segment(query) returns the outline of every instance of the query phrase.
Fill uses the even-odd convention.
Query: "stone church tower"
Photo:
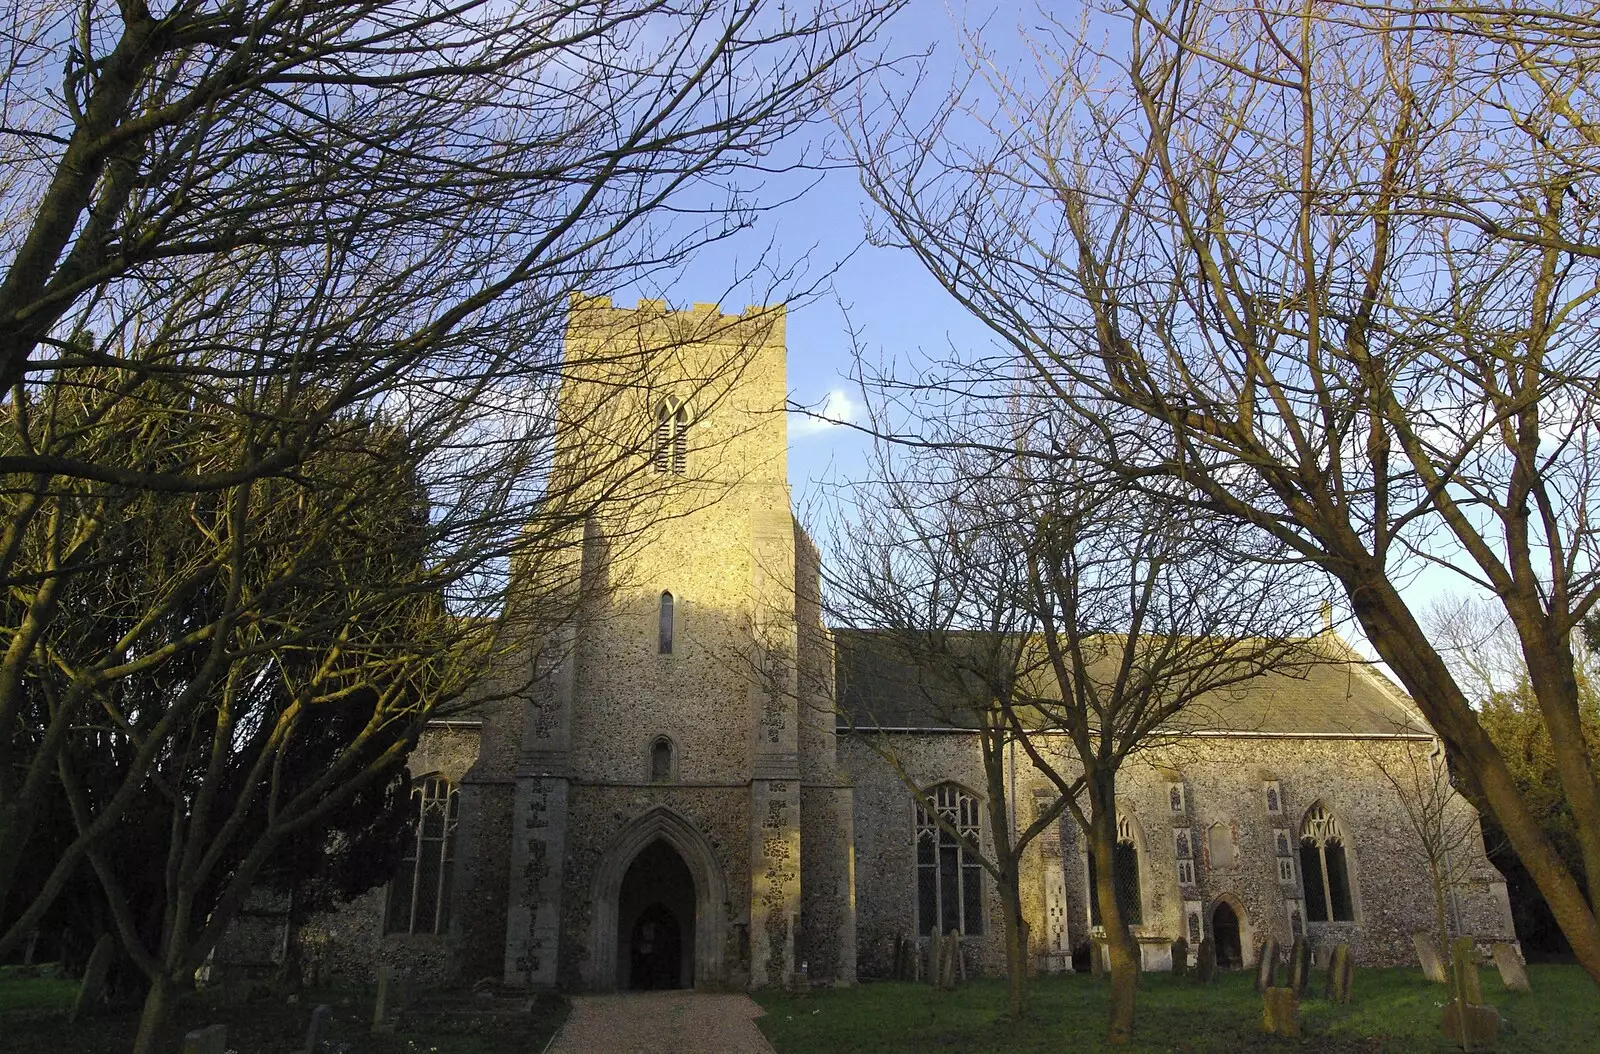
[[[627,464],[626,446],[638,447],[638,459],[575,546],[576,613],[544,641],[547,668],[532,687],[514,771],[504,965],[506,982],[595,990],[623,987],[755,987],[788,984],[804,962],[812,978],[855,979],[851,792],[838,768],[829,692],[833,656],[821,623],[815,550],[792,516],[786,464],[785,315],[781,307],[724,317],[713,304],[673,313],[657,300],[615,309],[608,298],[577,298],[568,322],[557,470],[581,476],[598,420],[612,433],[605,460]]]

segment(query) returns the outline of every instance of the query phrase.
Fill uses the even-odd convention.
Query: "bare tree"
[[[1426,751],[1409,742],[1400,758],[1377,750],[1369,744],[1363,747],[1369,761],[1396,793],[1407,825],[1426,867],[1435,910],[1434,926],[1440,949],[1450,947],[1450,921],[1457,890],[1464,884],[1481,852],[1482,836],[1477,814],[1453,786],[1442,744],[1438,743]],[[1426,730],[1413,725],[1397,727],[1398,734],[1426,734]]]
[[[1224,727],[1226,694],[1263,674],[1324,660],[1300,633],[1316,605],[1313,581],[1271,548],[1249,549],[1252,533],[1214,518],[1196,518],[1179,503],[1123,488],[1112,475],[1074,470],[1065,450],[1084,452],[1098,439],[1013,377],[993,376],[963,424],[931,423],[913,460],[938,471],[888,472],[889,522],[867,516],[857,528],[864,557],[845,561],[838,592],[856,606],[856,616],[888,622],[910,639],[901,652],[927,663],[934,692],[980,730],[987,774],[999,774],[1004,745],[1015,742],[1057,795],[1046,816],[1067,809],[1087,836],[1095,877],[1093,895],[1105,936],[1113,982],[1108,1034],[1113,1044],[1131,1042],[1140,959],[1117,888],[1117,776],[1129,759],[1199,729]],[[947,394],[935,385],[923,392],[940,401]],[[1038,835],[1035,822],[1017,840]]]
[[[1149,5],[1123,3],[1071,25],[1048,19],[1028,41],[1033,69],[999,63],[976,34],[967,41],[974,79],[924,126],[894,121],[856,134],[868,186],[894,235],[1000,339],[1005,368],[1024,372],[1111,441],[1094,448],[1102,466],[1132,487],[1152,487],[1265,534],[1339,582],[1356,620],[1446,743],[1470,792],[1495,814],[1588,972],[1600,982],[1600,882],[1587,895],[1543,834],[1461,686],[1404,593],[1406,578],[1424,563],[1446,568],[1496,598],[1510,619],[1577,824],[1585,874],[1600,875],[1600,788],[1586,763],[1571,640],[1600,597],[1600,538],[1594,533],[1596,382],[1600,370],[1594,251],[1596,145],[1581,114],[1591,15],[1536,11],[1523,21],[1545,26],[1533,51],[1505,37],[1508,17],[1331,4],[1278,9],[1220,3]]]
[[[1032,972],[1029,925],[1023,913],[1021,880],[1024,857],[1035,840],[1058,822],[1067,800],[1063,793],[1037,801],[1031,815],[1023,816],[1012,796],[1013,723],[1007,716],[1031,695],[1042,657],[1034,644],[1038,627],[1026,588],[1026,561],[1007,509],[988,507],[983,465],[956,446],[901,459],[891,447],[879,445],[876,479],[856,482],[827,535],[831,547],[823,563],[827,616],[831,625],[850,632],[846,668],[861,671],[871,666],[898,704],[914,699],[929,719],[971,731],[978,743],[992,853],[974,841],[933,797],[924,773],[902,756],[897,735],[885,732],[870,686],[850,685],[851,700],[833,698],[852,729],[898,776],[926,816],[992,876],[1001,899],[1008,978],[1008,1013],[1016,1021],[1026,1014],[1028,980]],[[937,846],[919,844],[919,852],[937,853]]]
[[[276,850],[394,771],[428,717],[459,700],[484,669],[519,668],[570,599],[571,550],[620,495],[649,504],[681,485],[654,471],[649,401],[662,361],[708,334],[692,330],[564,351],[561,341],[573,293],[666,278],[699,246],[741,230],[766,206],[774,170],[802,169],[816,159],[788,144],[834,93],[873,67],[860,54],[896,4],[633,3],[465,4],[439,8],[381,0],[342,5],[178,2],[161,11],[140,3],[11,5],[3,47],[7,121],[0,129],[0,357],[8,415],[0,455],[0,577],[10,590],[0,645],[0,894],[8,909],[0,949],[22,940],[71,874],[87,864],[116,901],[102,839],[150,793],[172,810],[166,919],[155,945],[118,921],[127,951],[152,980],[136,1049],[149,1049],[171,994],[185,985],[244,891]],[[302,785],[279,778],[320,711],[361,694],[371,711],[323,774]],[[74,833],[26,904],[15,901],[15,868],[56,794],[71,798]],[[730,341],[696,378],[709,405],[738,378],[750,348]],[[761,260],[754,269],[780,297],[796,283]],[[126,691],[149,677],[166,678],[168,693]]]

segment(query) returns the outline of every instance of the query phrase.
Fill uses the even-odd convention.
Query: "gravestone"
[[[1455,974],[1456,996],[1470,1005],[1482,1005],[1484,1001],[1475,950],[1475,943],[1471,937],[1462,936],[1452,943],[1452,968]]]
[[[942,970],[941,956],[943,949],[943,937],[935,931],[928,937],[927,966],[927,979],[929,984],[936,988],[941,984]]]
[[[1213,981],[1216,971],[1216,956],[1214,944],[1210,938],[1206,937],[1202,939],[1198,947],[1195,977],[1200,984],[1209,984]]]
[[[1492,945],[1493,958],[1504,985],[1508,990],[1523,992],[1531,992],[1531,986],[1526,969],[1514,946],[1505,942],[1497,942]]]
[[[389,1013],[389,1001],[393,970],[389,963],[379,965],[377,980],[377,987],[372,1022],[373,1032],[386,1032],[390,1030]]]
[[[1501,1022],[1497,1011],[1493,1006],[1467,1004],[1463,1007],[1459,1000],[1452,999],[1445,1007],[1442,1027],[1444,1035],[1464,1051],[1472,1052],[1492,1049],[1497,1041]]]
[[[938,987],[944,990],[955,990],[957,980],[958,960],[960,959],[959,934],[952,929],[942,940],[943,945],[940,955],[940,964],[941,970],[938,980]]]
[[[1173,976],[1181,978],[1187,972],[1188,944],[1186,938],[1180,937],[1172,943],[1171,954],[1172,964],[1171,971]]]
[[[1348,944],[1341,943],[1334,948],[1329,965],[1326,997],[1336,1003],[1350,1003],[1354,974],[1354,961]]]
[[[1298,1017],[1298,996],[1293,988],[1268,987],[1263,994],[1264,1013],[1263,1018],[1263,1027],[1268,1033],[1297,1038],[1300,1034],[1300,1025]]]
[[[1106,965],[1103,958],[1104,950],[1104,942],[1096,940],[1091,940],[1090,947],[1090,967],[1092,976],[1099,977],[1104,975],[1106,971]]]
[[[303,1054],[321,1054],[330,1040],[332,1023],[332,1007],[326,1004],[319,1004],[312,1012]]]
[[[1447,979],[1444,964],[1439,950],[1429,934],[1425,932],[1420,932],[1413,935],[1414,946],[1426,979],[1435,983],[1446,983]]]
[[[1307,992],[1310,978],[1312,960],[1310,946],[1302,936],[1295,939],[1291,948],[1289,968],[1289,987],[1293,989],[1298,998],[1303,998]]]
[[[185,1035],[181,1049],[181,1054],[227,1054],[227,1034],[225,1025],[215,1024],[202,1029],[191,1031]]]
[[[1257,992],[1264,992],[1267,988],[1276,986],[1276,973],[1278,953],[1278,947],[1275,939],[1269,937],[1262,945],[1258,953],[1258,964],[1255,985]]]
[[[69,1014],[69,1021],[75,1021],[99,1008],[104,996],[105,981],[116,950],[115,938],[107,932],[98,938],[91,953],[73,1005]]]

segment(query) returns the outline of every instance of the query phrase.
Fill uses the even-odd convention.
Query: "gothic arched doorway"
[[[1232,906],[1225,901],[1221,901],[1214,907],[1211,919],[1211,933],[1215,943],[1217,965],[1222,968],[1237,969],[1244,965],[1242,949],[1239,918]]]
[[[696,913],[696,889],[693,876],[679,853],[663,839],[654,840],[638,853],[624,874],[617,900],[618,974],[622,987],[637,989],[667,989],[693,987],[694,980]]]

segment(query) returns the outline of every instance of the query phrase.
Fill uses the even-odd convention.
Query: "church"
[[[975,845],[992,845],[976,733],[936,717],[866,632],[830,632],[822,617],[817,551],[793,517],[787,474],[785,313],[780,306],[724,316],[715,304],[674,312],[658,300],[623,309],[604,297],[574,297],[566,329],[567,378],[561,421],[613,422],[619,444],[640,442],[638,479],[671,482],[648,498],[624,495],[571,546],[575,603],[475,707],[430,725],[411,758],[416,837],[389,885],[298,928],[299,956],[325,971],[369,977],[382,962],[441,983],[496,983],[587,991],[651,988],[742,989],[889,976],[897,944],[957,930],[968,974],[1004,972],[999,899],[979,860],[921,810],[907,780]],[[1170,968],[1175,941],[1211,938],[1222,966],[1250,967],[1262,940],[1306,936],[1319,951],[1346,942],[1364,965],[1413,963],[1412,934],[1434,929],[1434,899],[1417,839],[1382,765],[1442,765],[1442,752],[1406,695],[1329,633],[1324,644],[1346,660],[1294,674],[1268,675],[1230,699],[1228,729],[1191,734],[1131,761],[1120,776],[1116,886],[1147,970]],[[1066,816],[1029,848],[1022,889],[1034,963],[1042,973],[1086,968],[1096,933],[1083,836]],[[1448,910],[1451,932],[1515,941],[1504,880],[1485,857],[1480,834],[1457,862]],[[1007,763],[1013,825],[1049,796],[1046,782],[1019,753]],[[584,386],[627,391],[602,414],[565,412],[589,399]]]

